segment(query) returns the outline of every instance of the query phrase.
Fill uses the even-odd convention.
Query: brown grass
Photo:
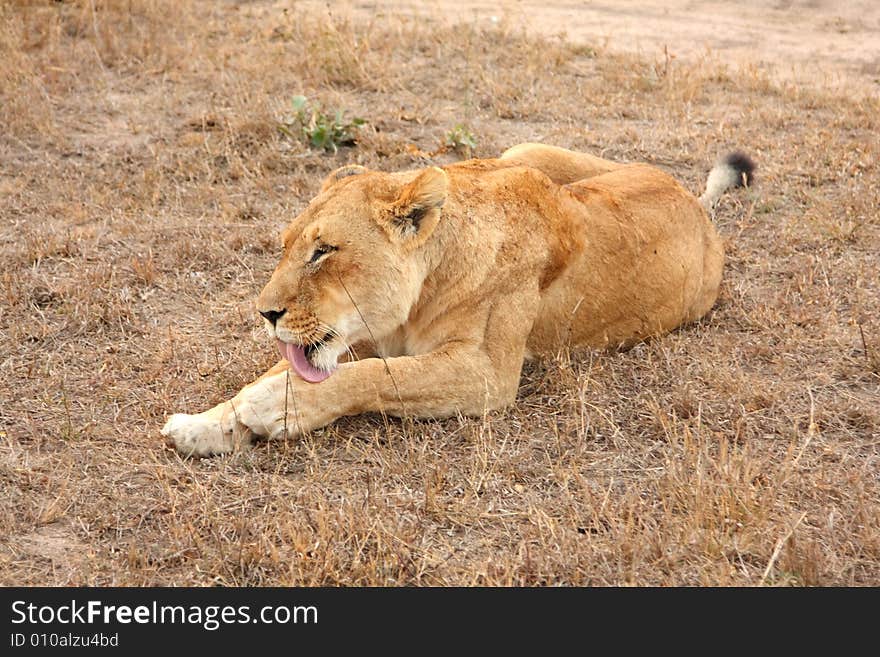
[[[755,67],[612,56],[556,40],[536,40],[503,28],[441,27],[422,20],[351,21],[340,15],[301,15],[293,3],[174,3],[157,0],[85,0],[78,2],[11,2],[0,7],[0,388],[0,584],[192,585],[337,584],[576,584],[847,585],[880,583],[880,301],[878,195],[878,101],[778,83]],[[347,419],[301,440],[269,444],[226,458],[187,462],[162,447],[158,432],[167,412],[201,410],[229,396],[276,357],[259,333],[252,301],[275,264],[278,231],[316,191],[323,173],[350,160],[389,170],[422,166],[459,122],[478,138],[477,156],[490,156],[519,141],[540,140],[625,160],[654,161],[697,191],[714,157],[732,145],[749,149],[760,163],[760,186],[724,200],[716,216],[729,253],[722,298],[705,321],[622,354],[576,353],[526,368],[517,406],[481,419],[399,422],[370,416]],[[298,92],[370,120],[358,146],[329,155],[290,141],[275,129],[291,97]]]

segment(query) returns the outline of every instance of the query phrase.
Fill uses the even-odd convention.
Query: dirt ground
[[[73,585],[880,585],[880,280],[878,40],[880,9],[874,2],[476,3],[171,2],[167,0],[12,1],[0,4],[0,500],[0,583]],[[275,361],[253,304],[278,255],[278,232],[315,194],[325,173],[349,161],[390,171],[451,162],[464,154],[444,145],[458,125],[474,137],[476,156],[492,157],[516,142],[534,140],[660,166],[697,192],[717,155],[741,147],[758,161],[757,185],[724,198],[713,217],[724,239],[727,259],[721,298],[707,319],[624,353],[570,352],[525,368],[516,406],[478,419],[400,421],[368,416],[346,419],[302,439],[265,443],[229,457],[192,461],[164,448],[158,432],[169,412],[200,411],[228,397]],[[353,147],[321,152],[279,130],[295,94],[367,122]]]
[[[779,0],[772,2],[758,0],[722,1],[690,0],[626,0],[611,2],[564,0],[537,2],[529,0],[499,0],[492,2],[429,0],[418,2],[395,0],[391,2],[354,2],[354,14],[363,20],[385,15],[403,15],[447,23],[465,20],[486,26],[502,23],[534,35],[564,38],[575,43],[586,43],[615,52],[629,52],[652,58],[661,54],[693,60],[708,56],[729,62],[750,63],[772,71],[775,76],[822,85],[853,85],[874,93],[880,91],[880,4],[871,0]],[[298,4],[314,11],[328,3],[305,1]]]

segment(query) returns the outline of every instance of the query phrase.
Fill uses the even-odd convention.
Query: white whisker
[[[329,335],[332,340],[337,340],[340,342],[345,354],[347,354],[350,360],[353,361],[357,360],[357,357],[351,346],[341,332],[331,325],[319,323],[316,330],[326,336]],[[326,345],[322,344],[318,349],[326,349]]]

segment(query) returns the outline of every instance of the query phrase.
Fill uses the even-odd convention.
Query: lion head
[[[283,256],[258,299],[257,307],[282,355],[304,380],[315,383],[324,380],[335,371],[339,358],[355,343],[381,341],[404,323],[417,299],[428,268],[422,249],[438,223],[447,192],[447,174],[436,166],[419,172],[391,174],[371,171],[359,166],[345,166],[329,174],[318,196],[283,230]]]

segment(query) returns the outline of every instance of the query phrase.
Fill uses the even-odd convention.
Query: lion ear
[[[349,164],[338,168],[331,172],[325,179],[321,188],[321,193],[325,192],[340,180],[347,177],[365,173],[369,170],[361,165],[353,164]]]
[[[413,181],[403,187],[395,201],[391,204],[386,221],[386,225],[393,237],[401,241],[407,241],[416,246],[424,242],[433,231],[440,219],[440,209],[446,201],[448,180],[446,172],[437,167],[431,167],[421,172]]]

